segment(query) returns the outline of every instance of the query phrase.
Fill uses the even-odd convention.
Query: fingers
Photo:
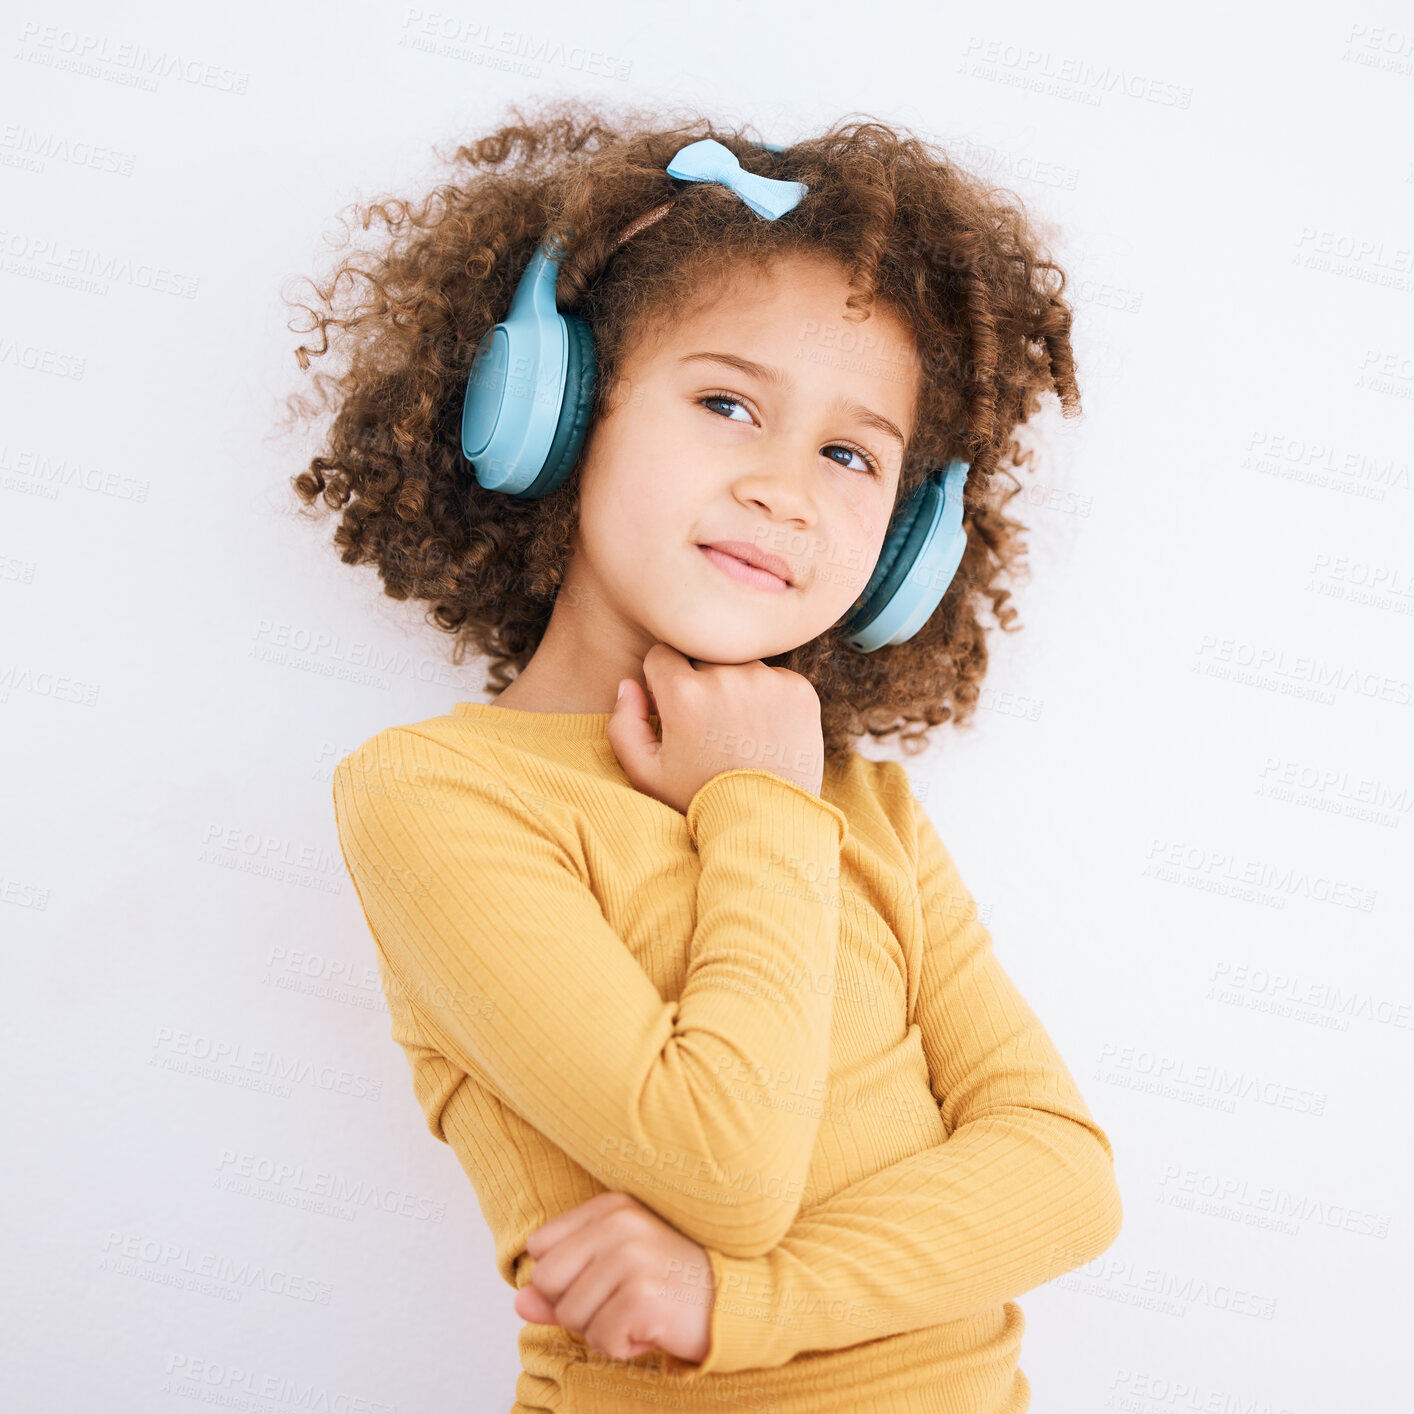
[[[526,1252],[537,1259],[552,1246],[580,1228],[586,1223],[612,1210],[626,1205],[626,1195],[615,1191],[606,1191],[557,1215],[527,1235]]]
[[[652,1308],[643,1299],[644,1293],[639,1282],[629,1280],[622,1283],[602,1302],[581,1332],[586,1342],[612,1359],[625,1360],[654,1347],[661,1337],[661,1317],[655,1314],[643,1314]]]
[[[625,679],[623,696],[616,702],[607,727],[607,734],[610,746],[633,786],[649,794],[661,772],[658,760],[663,747],[648,715],[647,707],[652,695],[645,698],[644,691],[634,679]]]
[[[516,1292],[514,1306],[519,1316],[528,1323],[559,1326],[585,1337],[582,1322],[562,1303],[558,1308],[531,1285]],[[658,1343],[654,1338],[628,1341],[623,1352],[611,1358],[631,1359],[653,1348]],[[606,1353],[602,1344],[596,1342],[606,1338],[605,1329],[596,1330],[595,1340],[586,1339],[594,1348]],[[597,1311],[590,1313],[591,1324]]]
[[[555,1274],[556,1285],[562,1286],[562,1294],[552,1299],[556,1322],[566,1328],[586,1335],[601,1309],[611,1298],[628,1273],[628,1267],[615,1247],[604,1246],[586,1253],[566,1254],[565,1262],[573,1274],[566,1284]],[[554,1261],[562,1247],[547,1260]],[[571,1244],[577,1239],[568,1239]]]
[[[673,678],[679,675],[691,675],[693,661],[667,643],[659,642],[651,646],[643,660],[644,677],[650,699],[654,699],[654,687],[655,681],[660,688],[668,685]]]
[[[630,1330],[628,1322],[635,1314],[642,1320],[645,1306],[632,1296],[642,1285],[643,1260],[636,1243],[625,1240],[625,1220],[614,1216],[633,1203],[620,1193],[606,1193],[560,1215],[530,1236],[526,1245],[540,1248],[529,1286],[518,1293],[515,1306],[522,1318],[542,1324],[555,1324],[582,1335],[587,1343],[614,1359],[629,1359],[653,1347],[658,1338],[653,1330]],[[629,1288],[626,1299],[614,1300],[621,1287]]]
[[[557,1216],[527,1237],[527,1247],[535,1259],[530,1285],[516,1294],[516,1310],[524,1320],[561,1326],[610,1359],[633,1360],[656,1348],[699,1363],[709,1344],[710,1306],[685,1318],[675,1287],[674,1272],[708,1260],[705,1250],[693,1244],[632,1196],[611,1190]]]
[[[535,1289],[558,1309],[569,1289],[593,1260],[603,1243],[602,1236],[596,1227],[590,1226],[579,1230],[555,1243],[554,1247],[537,1259],[530,1280]]]

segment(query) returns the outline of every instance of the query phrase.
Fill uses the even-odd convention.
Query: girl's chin
[[[745,626],[740,633],[727,633],[720,617],[710,626],[686,627],[676,634],[665,630],[662,640],[687,657],[704,664],[739,664],[768,659],[791,651],[810,639],[764,639],[759,632],[751,632]]]

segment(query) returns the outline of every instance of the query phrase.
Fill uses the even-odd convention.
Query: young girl
[[[336,376],[316,378],[332,427],[296,489],[343,513],[334,536],[346,562],[376,564],[389,596],[427,601],[436,624],[489,658],[496,699],[382,731],[339,762],[332,790],[340,842],[374,940],[393,1025],[430,1131],[453,1148],[473,1186],[523,1326],[513,1414],[631,1409],[1019,1413],[1030,1406],[1016,1297],[1104,1252],[1122,1223],[1111,1147],[1046,1033],[999,963],[973,900],[899,764],[865,759],[855,741],[969,718],[986,664],[981,600],[1002,624],[1022,537],[996,485],[1024,456],[1013,436],[1050,390],[1078,411],[1063,275],[1039,251],[1021,210],[915,137],[867,120],[775,149],[702,120],[671,127],[560,105],[457,150],[458,176],[417,205],[373,204],[390,239],[350,254],[311,310],[322,346],[347,356]],[[519,311],[540,300],[533,343],[498,330],[515,295]],[[917,512],[930,531],[903,542]]]

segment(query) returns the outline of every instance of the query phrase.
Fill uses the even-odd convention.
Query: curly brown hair
[[[431,622],[454,636],[452,662],[462,663],[468,645],[489,659],[488,688],[499,694],[537,651],[564,576],[577,517],[578,470],[552,495],[529,502],[479,488],[460,450],[460,413],[469,368],[481,337],[505,315],[521,275],[547,233],[566,251],[558,281],[558,306],[590,324],[599,368],[593,417],[603,414],[630,342],[716,280],[733,260],[766,265],[785,253],[826,253],[849,275],[849,308],[862,320],[881,299],[913,330],[922,375],[914,426],[895,498],[895,512],[932,467],[956,455],[971,463],[963,508],[968,548],[939,608],[909,641],[864,654],[848,646],[845,626],[860,601],[829,631],[767,662],[805,675],[818,691],[826,756],[836,765],[863,734],[898,737],[908,755],[923,750],[929,726],[971,719],[989,658],[979,611],[983,598],[1003,631],[1017,618],[1002,579],[1015,577],[1025,557],[1024,526],[1003,513],[1021,486],[1013,471],[1033,460],[1015,435],[1051,389],[1068,417],[1080,413],[1063,272],[1049,259],[1014,192],[990,187],[914,134],[863,115],[777,151],[701,116],[652,113],[554,99],[532,121],[514,104],[503,127],[454,151],[452,177],[416,203],[388,197],[352,206],[362,230],[382,222],[375,244],[350,248],[308,303],[285,298],[313,318],[295,355],[302,370],[333,350],[338,371],[313,374],[313,396],[289,395],[285,426],[334,413],[306,470],[292,479],[299,498],[343,512],[333,535],[345,564],[375,563],[389,597],[427,601]],[[749,172],[806,183],[809,194],[781,220],[763,221],[721,185],[675,183],[664,169],[678,149],[704,136],[726,145]],[[666,213],[619,246],[623,230],[676,196]]]

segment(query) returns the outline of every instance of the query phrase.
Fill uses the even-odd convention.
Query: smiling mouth
[[[790,589],[791,585],[774,573],[746,563],[734,556],[710,546],[698,546],[700,551],[708,560],[729,577],[747,585],[773,592],[780,592]]]

